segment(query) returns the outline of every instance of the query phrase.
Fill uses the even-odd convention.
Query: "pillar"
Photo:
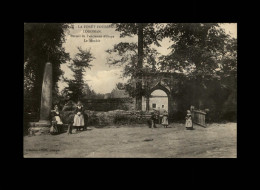
[[[36,126],[46,126],[44,127],[50,126],[50,115],[52,104],[52,65],[50,62],[46,62],[44,73],[42,86],[41,101],[40,114],[40,118],[39,122],[36,123]]]

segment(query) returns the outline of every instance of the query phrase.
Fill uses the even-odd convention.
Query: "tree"
[[[139,97],[145,94],[145,89],[141,89],[140,81],[142,81],[142,73],[157,72],[167,71],[173,73],[182,73],[184,76],[179,85],[176,96],[185,104],[184,109],[189,108],[185,105],[195,105],[200,108],[212,104],[208,99],[213,99],[215,104],[220,108],[230,92],[228,89],[236,89],[236,69],[237,65],[236,54],[236,40],[231,38],[218,24],[214,23],[171,23],[167,24],[149,23],[144,23],[141,25],[134,23],[126,23],[124,24],[116,24],[116,30],[121,32],[121,37],[138,35],[138,43],[119,43],[114,45],[113,49],[106,51],[112,56],[108,58],[108,63],[112,65],[117,65],[124,66],[123,76],[131,78],[125,86],[125,89],[134,97]],[[172,42],[171,51],[169,55],[161,56],[157,59],[159,54],[156,50],[151,48],[152,43],[160,47],[159,41],[165,38],[169,38]],[[219,96],[213,95],[218,93]],[[137,84],[134,87],[133,83]]]
[[[170,38],[173,43],[171,47],[172,51],[169,55],[161,57],[161,62],[162,66],[169,66],[169,69],[175,70],[180,72],[187,71],[192,67],[198,72],[196,73],[207,74],[212,73],[218,66],[218,62],[222,57],[225,52],[225,46],[227,41],[229,37],[221,27],[216,23],[212,24],[188,23],[170,23],[163,28],[159,31],[159,35]]]
[[[136,109],[141,110],[141,100],[143,92],[142,85],[142,73],[148,71],[155,70],[156,59],[156,55],[158,55],[157,51],[149,46],[153,44],[160,46],[159,42],[160,38],[156,36],[155,28],[153,23],[122,23],[120,24],[115,24],[117,31],[121,32],[120,37],[124,37],[129,36],[138,35],[138,44],[132,43],[122,43],[116,44],[112,50],[106,50],[110,54],[116,53],[117,57],[113,56],[113,57],[108,58],[108,63],[112,65],[124,65],[124,71],[123,76],[130,76],[131,78],[127,89],[131,90],[130,94],[136,97],[137,105]],[[135,81],[135,85],[134,90],[131,86],[130,83]],[[145,59],[147,60],[144,68]]]
[[[236,39],[232,38],[221,28],[219,24],[203,23],[196,23],[192,24],[182,23],[171,23],[165,25],[165,27],[160,29],[157,34],[164,38],[166,37],[172,40],[171,52],[169,55],[160,57],[160,65],[162,70],[165,69],[174,72],[184,73],[186,77],[180,91],[180,99],[186,97],[186,103],[194,105],[200,108],[207,106],[213,106],[215,110],[223,110],[223,104],[231,92],[236,91],[236,76],[237,60]]]
[[[24,26],[24,93],[25,97],[34,97],[35,102],[33,106],[38,107],[40,106],[41,92],[44,68],[47,61],[51,62],[53,66],[53,91],[57,86],[57,82],[62,74],[62,72],[60,68],[60,64],[62,64],[69,60],[69,54],[65,52],[65,50],[62,45],[65,40],[65,31],[67,28],[68,24],[58,23],[25,23]]]
[[[116,88],[120,90],[124,90],[125,89],[125,85],[122,83],[120,82],[116,84]]]
[[[83,78],[85,70],[85,68],[91,68],[92,65],[89,63],[95,59],[90,51],[90,49],[88,50],[84,50],[80,47],[78,47],[78,51],[79,51],[75,56],[71,64],[70,62],[69,68],[73,71],[73,75],[74,79],[72,80],[64,79],[64,81],[68,83],[68,87],[65,88],[65,90],[73,92],[69,95],[71,96],[71,100],[76,101],[78,101],[82,99],[84,95],[84,93],[85,83]]]

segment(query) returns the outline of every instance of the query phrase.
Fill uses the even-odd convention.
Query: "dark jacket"
[[[190,115],[186,115],[185,119],[187,120],[188,119],[192,119],[192,116]]]
[[[151,120],[154,120],[154,122],[157,118],[155,114],[152,114],[151,116]]]
[[[75,112],[76,115],[78,112],[81,112],[81,114],[84,114],[84,109],[85,111],[84,107],[78,108],[77,106],[74,112]]]

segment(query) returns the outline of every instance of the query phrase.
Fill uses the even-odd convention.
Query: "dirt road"
[[[41,158],[84,158],[88,157],[99,158],[101,157],[106,158],[237,158],[237,123],[215,124],[210,124],[205,128],[195,125],[195,130],[186,130],[183,124],[175,123],[168,126],[171,128],[164,128],[159,125],[158,128],[151,129],[144,125],[126,126],[103,128],[99,128],[91,127],[91,130],[77,132],[76,134],[68,135],[65,133],[59,135],[25,136],[24,139],[24,158],[30,158],[36,157]]]

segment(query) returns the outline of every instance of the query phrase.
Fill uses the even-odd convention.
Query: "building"
[[[129,94],[124,90],[120,90],[116,88],[117,89],[113,89],[111,93],[110,98],[129,98]]]

